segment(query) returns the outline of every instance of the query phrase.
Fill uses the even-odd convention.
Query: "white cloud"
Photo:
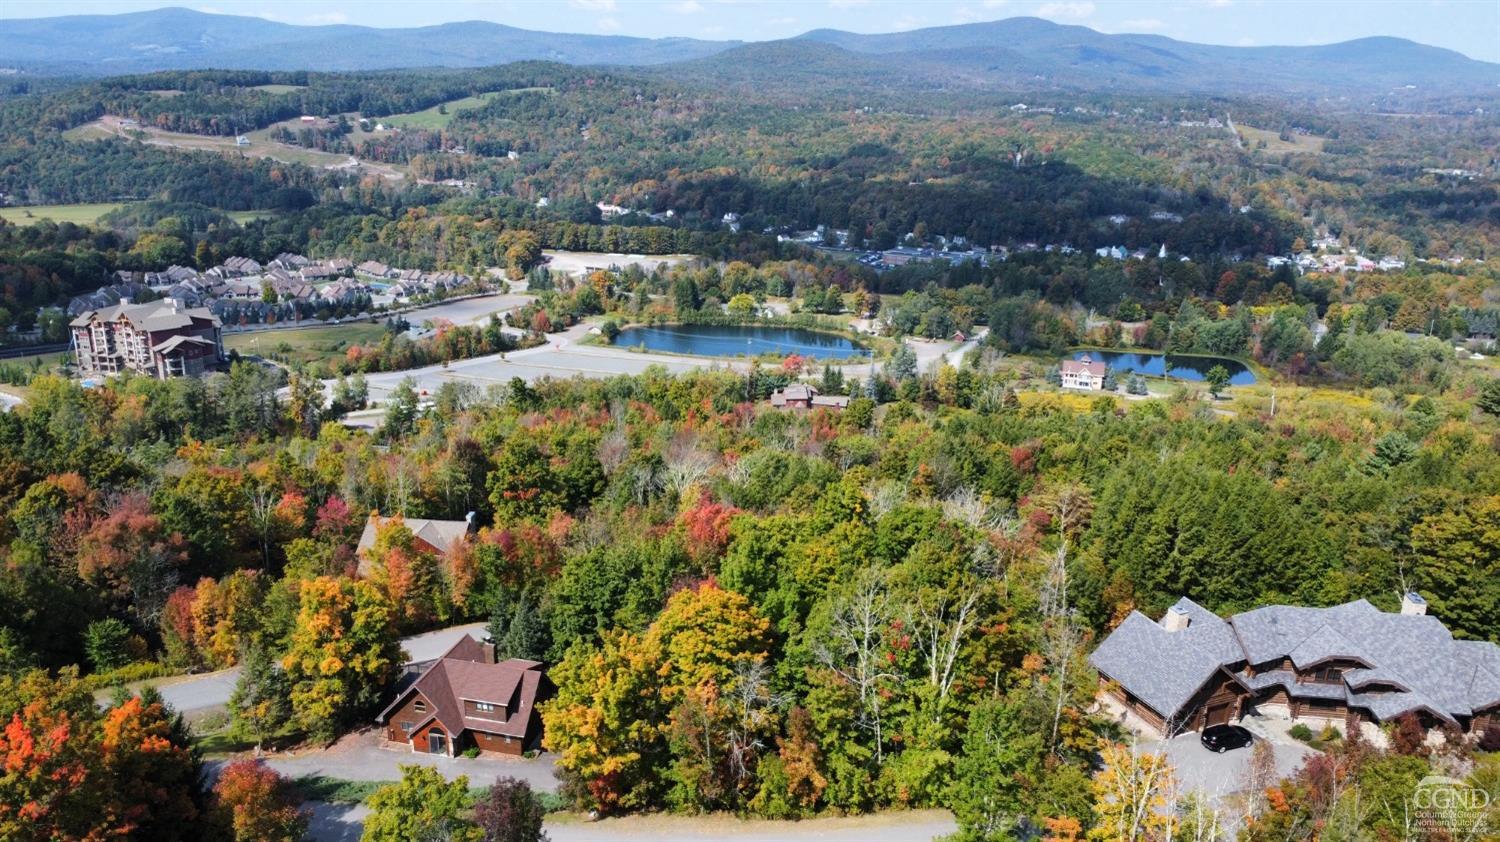
[[[829,5],[836,9],[847,9],[867,5],[871,0],[829,0]]]
[[[605,17],[599,19],[596,23],[597,28],[602,31],[607,32],[618,31],[621,27],[620,21],[612,17]]]
[[[569,5],[575,8],[587,11],[598,12],[609,12],[615,10],[616,6],[616,0],[569,0]]]
[[[790,16],[783,16],[768,20],[767,23],[774,26],[787,26],[795,24],[798,22],[798,18]]]
[[[703,11],[704,6],[697,0],[682,0],[682,2],[673,3],[669,7],[674,13],[685,15],[698,13]]]
[[[1129,19],[1121,22],[1119,29],[1125,32],[1155,32],[1164,28],[1165,24],[1162,20],[1154,18],[1139,18],[1137,19]]]
[[[1062,1],[1043,3],[1036,11],[1037,16],[1047,18],[1082,19],[1089,17],[1095,12],[1097,6],[1090,0],[1060,0]]]
[[[983,0],[982,6],[987,9],[995,9],[1006,5],[1009,0]]]
[[[1197,4],[1204,7],[1215,8],[1226,8],[1233,5],[1233,0],[1196,0]]]

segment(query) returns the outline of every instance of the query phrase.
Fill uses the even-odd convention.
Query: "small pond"
[[[623,328],[613,344],[620,347],[642,347],[647,350],[690,355],[719,357],[798,354],[810,358],[846,358],[866,356],[868,352],[844,336],[800,328],[749,325],[664,325]]]
[[[1189,381],[1203,381],[1208,371],[1216,365],[1223,366],[1230,376],[1230,384],[1237,386],[1249,385],[1256,382],[1255,374],[1243,364],[1232,359],[1212,357],[1171,355],[1094,350],[1074,352],[1072,359],[1080,359],[1085,356],[1104,362],[1119,375],[1131,373],[1160,377],[1169,374],[1171,378]]]

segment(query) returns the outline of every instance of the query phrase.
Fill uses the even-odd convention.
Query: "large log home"
[[[1101,697],[1108,705],[1162,736],[1234,721],[1250,713],[1333,725],[1375,736],[1375,726],[1409,713],[1417,716],[1424,728],[1475,734],[1500,725],[1500,647],[1484,641],[1455,640],[1439,619],[1426,615],[1426,602],[1413,592],[1404,597],[1400,613],[1382,612],[1363,599],[1329,608],[1266,606],[1224,619],[1184,597],[1156,622],[1134,611],[1102,643],[1089,659],[1101,676]]]

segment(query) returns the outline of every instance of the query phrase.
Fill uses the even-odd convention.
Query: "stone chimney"
[[[1405,615],[1425,615],[1427,612],[1427,604],[1425,599],[1421,595],[1414,591],[1409,591],[1403,595],[1401,603],[1400,614]]]
[[[1174,606],[1167,611],[1160,621],[1161,627],[1168,632],[1179,632],[1189,627],[1191,620],[1188,614],[1179,608]]]

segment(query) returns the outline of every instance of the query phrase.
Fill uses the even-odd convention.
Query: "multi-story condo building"
[[[125,297],[117,305],[82,313],[70,323],[74,356],[81,375],[86,378],[117,375],[127,370],[158,378],[198,375],[215,369],[224,359],[220,320],[205,308],[186,308],[179,300],[171,298],[137,305]]]

